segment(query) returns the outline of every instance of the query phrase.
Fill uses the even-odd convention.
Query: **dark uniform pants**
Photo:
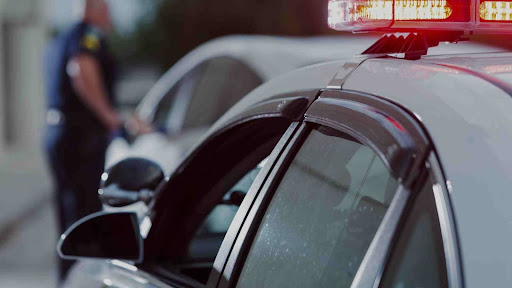
[[[63,233],[75,222],[85,216],[101,210],[101,204],[97,194],[101,176],[104,170],[105,154],[109,142],[108,135],[103,131],[86,129],[79,127],[69,127],[61,125],[58,126],[49,126],[46,133],[45,148],[54,179],[56,191],[56,201],[58,212],[59,232]],[[73,262],[67,261],[61,261],[59,269],[60,277],[64,278]]]

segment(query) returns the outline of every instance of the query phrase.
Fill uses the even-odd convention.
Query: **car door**
[[[448,274],[458,273],[453,269],[447,272],[445,251],[455,250],[454,238],[445,237],[451,229],[448,223],[443,235],[436,210],[444,198],[437,197],[434,206],[431,200],[428,209],[414,208],[415,199],[432,199],[432,183],[426,182],[429,172],[426,160],[432,149],[420,126],[408,113],[393,104],[372,96],[349,92],[325,91],[308,110],[298,132],[281,156],[266,182],[259,191],[249,191],[255,193],[251,209],[245,211],[245,221],[238,231],[229,231],[226,239],[234,238],[231,242],[224,241],[208,283],[212,287],[377,287],[382,278],[382,287],[406,287],[410,284],[417,284],[401,277],[409,272],[403,267],[410,267],[411,259],[400,254],[404,247],[424,247],[423,243],[411,241],[420,238],[412,232],[419,222],[410,223],[403,220],[430,217],[427,225],[431,232],[431,251],[438,253],[433,256],[431,274],[436,280],[441,287],[448,282]],[[395,243],[410,243],[398,246]]]
[[[235,216],[237,208],[247,209],[247,191],[260,186],[281,152],[298,129],[298,124],[307,108],[318,95],[318,90],[313,90],[275,96],[261,101],[232,113],[212,130],[206,138],[187,157],[159,191],[151,211],[152,226],[144,244],[144,262],[136,266],[139,273],[144,272],[164,280],[173,286],[200,287],[205,285],[213,265],[217,253],[231,222],[240,222]]]
[[[151,228],[144,241],[144,261],[136,265],[118,261],[81,261],[71,274],[69,282],[90,287],[107,283],[113,287],[166,287],[201,287],[205,286],[216,255],[227,229],[242,221],[235,216],[237,209],[247,210],[251,199],[245,195],[248,190],[257,189],[263,183],[281,152],[298,129],[298,124],[307,108],[318,96],[319,90],[309,90],[257,100],[253,104],[236,107],[213,128],[205,138],[186,158],[158,190],[154,206],[150,207],[150,213],[143,223],[146,228],[149,223]]]

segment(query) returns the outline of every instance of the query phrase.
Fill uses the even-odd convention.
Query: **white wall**
[[[0,0],[0,15],[4,20],[11,21],[19,21],[25,18],[29,17],[33,10],[32,6],[35,2],[40,0]]]
[[[47,0],[0,0],[0,27],[2,27],[0,35],[4,43],[0,43],[0,111],[2,111],[0,119],[0,136],[0,149],[20,151],[37,153],[41,146],[40,141],[44,125],[45,101],[42,79],[42,56],[47,33],[46,17],[44,13]],[[10,142],[6,145],[6,130],[10,131]],[[8,125],[9,129],[1,129]]]
[[[46,0],[0,0],[0,153],[0,231],[18,219],[36,203],[44,204],[43,199],[49,199],[52,194],[51,183],[41,149],[41,139],[45,107],[45,99],[42,87],[41,62],[41,55],[47,34],[45,20],[41,12]],[[4,129],[6,125],[13,133],[13,141],[6,146]],[[6,113],[9,117],[6,122]],[[50,231],[51,227],[45,227]],[[49,234],[43,237],[51,237]],[[6,11],[7,7],[12,10]]]
[[[24,24],[20,25],[8,25],[6,41],[9,43],[9,58],[6,62],[8,67],[9,95],[10,99],[8,108],[11,112],[9,122],[16,129],[11,129],[11,148],[27,150],[34,150],[40,147],[41,132],[44,126],[45,98],[42,81],[42,70],[41,59],[45,41],[45,30],[41,26],[30,24]]]
[[[4,107],[5,99],[7,96],[5,92],[4,79],[5,75],[4,70],[5,70],[4,57],[4,51],[3,49],[4,45],[3,41],[4,35],[3,30],[3,26],[0,19],[0,155],[1,155],[5,145],[3,137],[4,133],[4,113],[5,109]]]

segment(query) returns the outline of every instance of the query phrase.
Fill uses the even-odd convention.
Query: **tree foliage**
[[[119,54],[128,61],[150,61],[155,63],[163,69],[167,69],[189,51],[204,42],[220,36],[232,34],[258,34],[299,36],[324,34],[329,33],[326,26],[327,0],[152,0],[155,1],[155,7],[147,17],[143,17],[136,31],[129,37],[115,41],[120,46],[129,47]]]

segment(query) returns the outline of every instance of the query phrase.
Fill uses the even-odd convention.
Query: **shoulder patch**
[[[83,36],[81,42],[81,46],[87,49],[92,51],[96,51],[100,49],[101,45],[101,44],[100,40],[98,36],[92,33],[88,33]]]

